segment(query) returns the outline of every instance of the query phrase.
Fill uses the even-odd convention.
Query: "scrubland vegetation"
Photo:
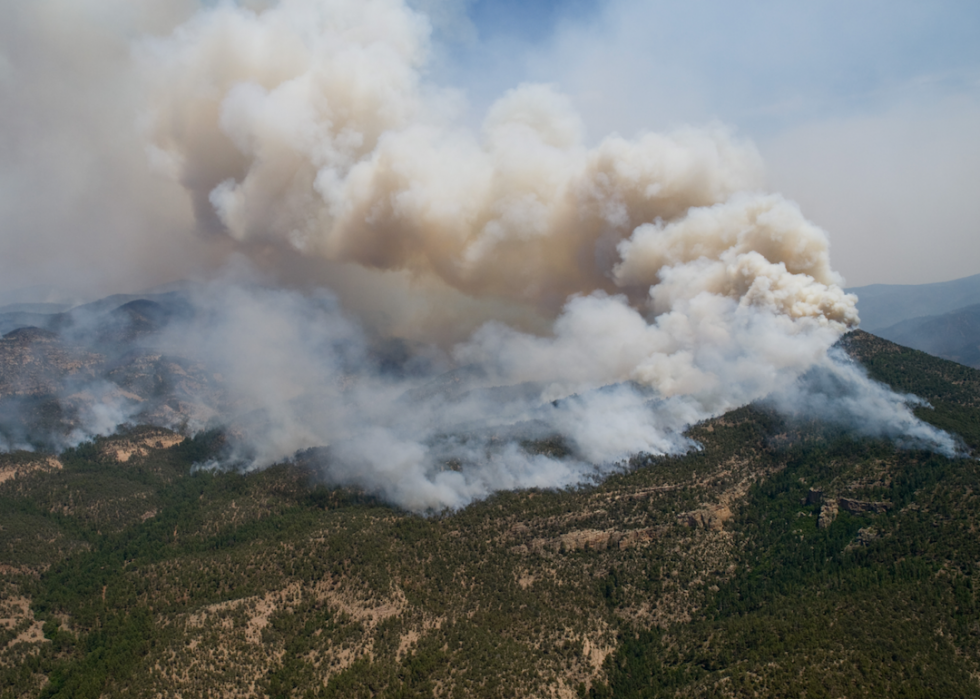
[[[462,510],[422,517],[397,510],[362,493],[317,483],[315,470],[300,461],[245,475],[192,469],[220,447],[221,436],[209,432],[166,448],[165,432],[143,427],[50,457],[20,452],[0,457],[0,606],[0,697],[182,696],[356,697],[969,696],[980,694],[980,539],[980,469],[975,458],[953,459],[853,437],[819,424],[788,424],[761,408],[751,406],[697,426],[690,432],[703,448],[680,458],[636,457],[626,471],[588,489],[502,493]],[[980,373],[858,333],[846,342],[877,378],[931,401],[919,414],[980,447]],[[531,451],[561,449],[551,441],[523,445]]]

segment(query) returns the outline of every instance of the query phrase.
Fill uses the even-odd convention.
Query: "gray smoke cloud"
[[[489,323],[447,354],[437,347],[415,347],[395,367],[387,367],[376,342],[327,291],[306,294],[263,284],[261,278],[243,279],[240,273],[234,278],[216,280],[195,290],[193,301],[199,312],[193,320],[172,326],[159,341],[161,349],[196,360],[220,373],[220,389],[192,396],[204,421],[217,419],[234,434],[236,450],[215,466],[261,467],[295,454],[318,467],[327,482],[363,488],[403,507],[422,512],[461,507],[498,490],[533,487],[565,487],[589,483],[625,467],[634,453],[679,454],[699,447],[684,434],[688,426],[754,401],[764,401],[783,415],[842,424],[855,434],[884,438],[954,456],[963,452],[956,439],[918,420],[910,411],[918,399],[898,395],[871,379],[840,351],[829,347],[839,338],[835,329],[811,318],[807,323],[710,294],[699,294],[694,302],[647,320],[623,298],[600,293],[570,299],[548,337],[521,332],[501,323]]]
[[[915,419],[907,397],[895,396],[828,349],[858,321],[855,303],[830,265],[828,238],[790,200],[762,191],[763,167],[755,147],[718,125],[586,142],[581,121],[566,98],[549,85],[521,84],[492,104],[478,133],[460,125],[465,96],[426,81],[431,22],[400,0],[283,0],[277,4],[219,3],[128,24],[131,51],[90,64],[122,79],[121,93],[101,105],[113,116],[93,130],[95,149],[125,115],[139,125],[139,156],[157,178],[136,167],[131,147],[108,166],[134,198],[93,187],[89,200],[121,203],[122,222],[146,220],[144,225],[112,228],[120,252],[94,262],[96,269],[125,265],[128,276],[178,271],[199,280],[186,291],[192,312],[170,321],[142,347],[147,365],[168,364],[177,381],[167,402],[124,388],[142,381],[119,369],[114,389],[92,383],[69,442],[111,430],[114,422],[145,420],[192,431],[220,422],[234,437],[229,463],[257,469],[296,454],[316,462],[329,482],[366,488],[411,511],[454,509],[502,488],[574,486],[621,468],[632,453],[675,454],[697,447],[683,434],[688,426],[767,396],[782,412],[832,414],[878,436],[910,435],[919,444],[954,454],[952,439]],[[156,17],[163,5],[146,1],[135,14]],[[832,375],[836,393],[823,389]]]
[[[850,433],[875,438],[889,439],[904,447],[927,449],[952,457],[967,455],[969,451],[961,440],[919,420],[912,412],[913,407],[931,407],[927,402],[914,395],[896,393],[886,386],[871,379],[863,368],[855,362],[839,347],[834,347],[797,380],[774,391],[765,401],[783,414],[790,417],[819,420],[846,428]]]
[[[411,510],[426,511],[460,507],[497,490],[532,487],[564,487],[588,482],[624,467],[624,460],[636,453],[679,453],[695,446],[682,432],[702,414],[686,397],[664,398],[650,388],[631,383],[580,385],[580,393],[555,398],[551,383],[503,374],[486,364],[467,361],[446,373],[453,361],[436,347],[416,348],[407,361],[388,371],[371,339],[327,291],[304,294],[240,279],[215,281],[196,290],[193,301],[199,312],[193,320],[171,326],[157,344],[161,350],[198,360],[220,373],[220,388],[195,395],[204,428],[210,415],[231,429],[236,449],[225,462],[256,469],[297,453],[322,446],[313,457],[329,482],[365,488]],[[562,436],[562,454],[537,453],[526,444]]]

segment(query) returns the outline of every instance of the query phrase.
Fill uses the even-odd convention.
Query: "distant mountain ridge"
[[[890,285],[878,284],[846,290],[857,295],[862,328],[888,340],[975,368],[980,368],[980,274],[952,281],[919,285]]]
[[[975,304],[945,314],[905,320],[887,328],[877,331],[878,335],[893,342],[926,352],[930,354],[976,368],[980,368],[980,304]]]
[[[18,328],[31,326],[56,331],[93,324],[104,323],[104,316],[114,312],[116,323],[141,323],[146,329],[163,327],[172,317],[189,314],[190,307],[184,295],[175,291],[161,293],[133,294],[116,294],[88,303],[72,307],[66,310],[53,310],[61,307],[55,304],[17,304],[0,307],[0,337]]]
[[[846,291],[857,295],[862,328],[876,334],[881,330],[906,320],[943,314],[980,303],[980,274],[945,282],[915,285],[876,284],[846,289]]]
[[[58,313],[66,311],[72,308],[71,304],[53,303],[45,303],[41,302],[35,303],[28,303],[14,303],[0,306],[0,314],[14,313],[19,312],[25,313],[48,314]]]

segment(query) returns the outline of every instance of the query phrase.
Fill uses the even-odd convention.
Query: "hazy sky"
[[[458,21],[444,26],[455,30],[454,67],[439,66],[440,78],[467,88],[475,115],[501,91],[523,80],[551,82],[571,96],[595,139],[613,130],[624,134],[720,120],[756,143],[766,160],[771,187],[798,201],[807,215],[831,234],[833,262],[850,285],[935,282],[980,273],[980,3],[972,1],[823,1],[814,3],[638,0],[527,2],[482,0],[463,4],[473,22],[468,27]]]
[[[805,214],[830,234],[833,264],[851,285],[936,282],[980,273],[980,6],[975,0],[775,2],[596,0],[409,0],[432,18],[434,44],[424,79],[458,88],[465,96],[467,121],[478,129],[490,103],[523,82],[545,82],[568,95],[594,144],[612,131],[630,137],[640,132],[722,123],[757,146],[765,160],[769,187],[799,202]],[[12,290],[61,284],[91,291],[132,291],[181,276],[216,253],[202,243],[187,193],[152,170],[141,131],[143,79],[134,64],[134,50],[146,35],[166,36],[211,0],[0,0],[0,291],[8,301]],[[153,261],[152,269],[129,264],[136,258]],[[259,8],[271,0],[242,0]]]

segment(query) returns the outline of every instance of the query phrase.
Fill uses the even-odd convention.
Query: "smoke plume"
[[[311,448],[329,482],[361,486],[418,512],[458,507],[501,488],[569,486],[602,476],[635,452],[676,453],[696,447],[683,433],[690,424],[767,397],[784,412],[835,410],[816,376],[827,371],[846,387],[845,416],[881,436],[908,434],[929,447],[954,452],[952,440],[915,419],[905,400],[889,393],[828,349],[858,321],[855,303],[830,265],[828,239],[791,201],[764,191],[764,170],[756,149],[721,125],[587,141],[584,126],[566,98],[547,85],[521,84],[492,104],[478,132],[461,125],[466,96],[427,81],[430,21],[399,0],[284,0],[259,10],[226,2],[199,9],[170,31],[134,41],[127,74],[138,76],[140,127],[148,159],[169,198],[176,183],[193,213],[198,242],[236,270],[192,287],[193,317],[171,324],[155,341],[163,350],[201,362],[220,376],[221,391],[189,393],[191,429],[219,419],[237,431],[239,450],[231,460],[256,468]],[[565,453],[537,453],[522,444],[562,435]],[[154,261],[135,256],[130,263],[150,268]]]

